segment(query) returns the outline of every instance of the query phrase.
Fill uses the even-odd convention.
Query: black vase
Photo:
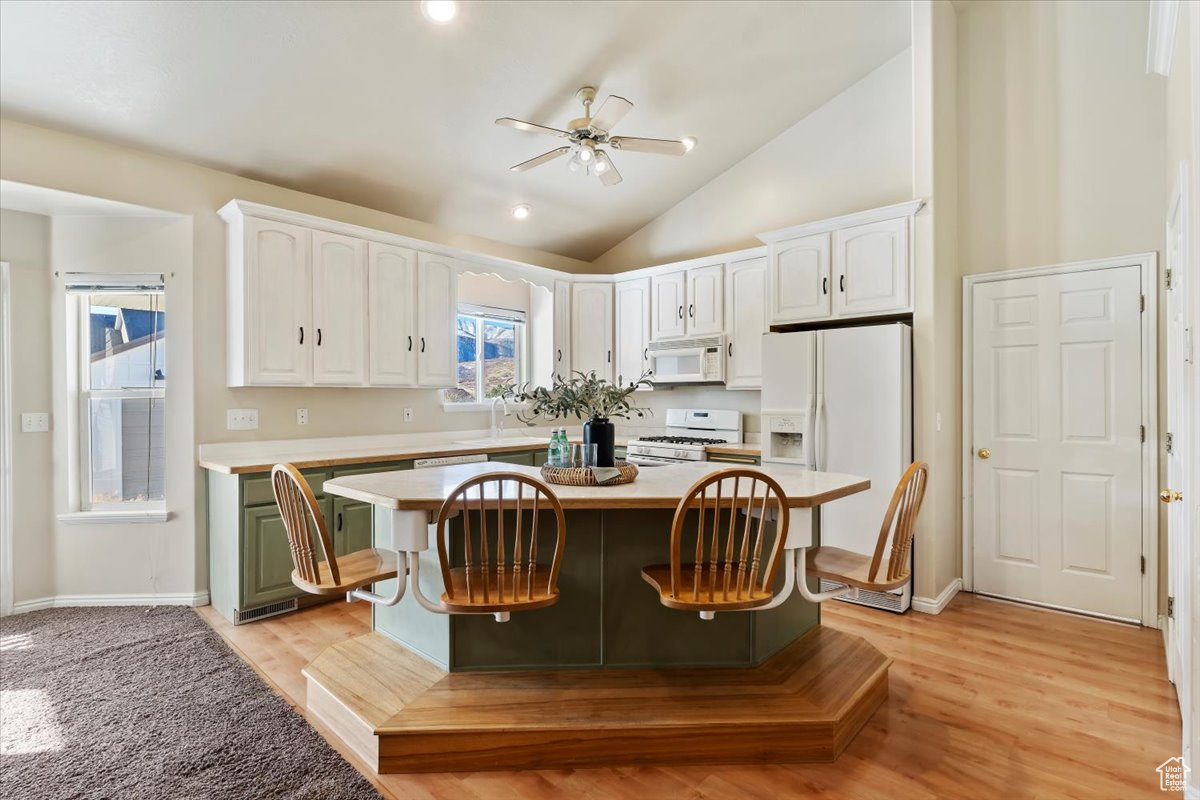
[[[585,445],[597,444],[597,459],[596,466],[603,467],[614,467],[615,426],[609,419],[605,418],[594,417],[583,424],[583,440]]]

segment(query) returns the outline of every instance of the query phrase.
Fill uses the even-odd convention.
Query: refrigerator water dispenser
[[[809,466],[806,437],[808,425],[808,415],[779,415],[765,417],[764,422],[767,432],[764,443],[763,462],[775,462]]]

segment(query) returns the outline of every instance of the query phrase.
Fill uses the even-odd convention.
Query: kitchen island
[[[666,562],[674,507],[697,479],[723,466],[704,462],[645,469],[633,484],[610,487],[553,487],[566,513],[567,530],[558,604],[497,623],[489,616],[449,616],[428,612],[410,594],[394,607],[373,607],[373,633],[333,646],[307,666],[308,709],[380,772],[544,767],[608,763],[728,763],[832,760],[887,695],[887,658],[859,638],[820,627],[818,608],[797,594],[768,611],[718,613],[713,621],[663,607],[640,575],[643,565]],[[420,585],[424,596],[435,599],[443,592],[429,521],[459,482],[480,474],[508,470],[538,475],[537,468],[490,464],[468,464],[425,470],[353,475],[326,481],[325,492],[376,507],[376,546],[421,551]],[[815,508],[870,487],[865,479],[773,465],[765,470],[782,485],[801,537],[813,535]],[[375,587],[380,594],[390,594],[391,580]]]

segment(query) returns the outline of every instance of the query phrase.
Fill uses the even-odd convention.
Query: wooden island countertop
[[[496,472],[517,472],[540,477],[539,468],[499,463],[473,463],[426,469],[375,473],[335,478],[324,483],[324,492],[394,510],[409,511],[437,511],[456,486],[471,477]],[[631,483],[613,486],[552,486],[564,509],[594,509],[675,508],[691,486],[704,476],[729,468],[728,464],[709,462],[692,462],[642,468],[637,479]],[[810,508],[871,488],[869,480],[853,475],[817,472],[794,466],[772,464],[764,467],[746,467],[752,471],[764,473],[778,481],[787,496],[789,507]]]

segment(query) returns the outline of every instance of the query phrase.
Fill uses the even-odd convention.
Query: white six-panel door
[[[367,305],[367,241],[322,231],[311,231],[313,287],[313,383],[320,385],[348,385],[363,384],[366,378],[368,310]]]
[[[1141,267],[1131,266],[979,283],[972,292],[972,458],[974,588],[978,592],[1133,620],[1140,619],[1142,610]]]
[[[368,365],[371,385],[411,386],[416,384],[416,361],[417,339],[415,331],[416,254],[413,250],[372,242],[368,245],[369,328]]]

